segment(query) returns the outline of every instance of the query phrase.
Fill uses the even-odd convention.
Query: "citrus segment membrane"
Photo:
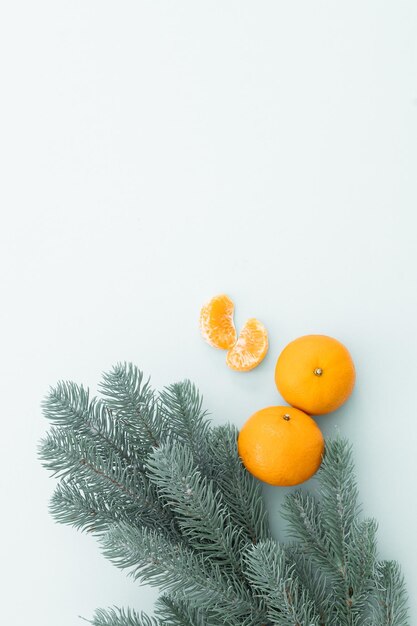
[[[236,343],[228,352],[226,358],[227,365],[232,369],[238,371],[247,371],[253,369],[262,361],[266,354],[268,349],[268,335],[265,326],[257,319],[251,317],[245,324],[240,333]]]
[[[200,327],[201,333],[205,341],[215,348],[227,350],[235,344],[237,335],[233,320],[234,308],[234,303],[227,295],[223,294],[214,297],[202,307],[200,314]]]

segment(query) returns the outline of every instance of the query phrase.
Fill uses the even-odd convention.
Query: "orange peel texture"
[[[257,478],[269,484],[277,486],[291,486],[299,484],[311,478],[320,466],[324,451],[324,438],[315,421],[307,414],[295,408],[288,406],[271,406],[258,411],[251,416],[243,426],[238,437],[238,449],[239,455],[247,470]]]
[[[275,380],[278,390],[286,402],[312,415],[326,414],[339,408],[349,397],[352,392],[355,381],[355,367],[350,354],[347,349],[340,341],[325,335],[307,335],[298,338],[288,344],[281,353],[276,363]]]

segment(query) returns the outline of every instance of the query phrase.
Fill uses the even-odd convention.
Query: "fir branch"
[[[374,520],[358,521],[359,506],[357,489],[350,446],[345,440],[337,439],[327,443],[325,458],[318,473],[321,501],[317,500],[312,496],[299,490],[287,496],[284,505],[284,517],[288,520],[290,535],[299,541],[302,552],[321,570],[327,589],[332,592],[332,612],[327,614],[327,619],[333,619],[337,625],[349,625],[360,623],[368,613],[371,578],[376,556],[376,525]]]
[[[140,500],[130,503],[123,501],[116,497],[103,496],[102,492],[92,490],[88,482],[77,476],[77,481],[69,480],[62,480],[57,486],[51,499],[50,506],[50,512],[57,522],[70,525],[80,530],[100,534],[108,531],[109,527],[122,521],[138,526],[142,526],[165,532],[169,535],[178,536],[173,524],[169,526],[169,521],[161,519],[161,509],[152,485],[144,485]]]
[[[42,403],[43,415],[55,425],[76,428],[82,426],[88,414],[89,408],[89,390],[70,381],[59,381],[55,387],[51,387],[48,394]]]
[[[191,451],[186,445],[170,441],[156,449],[148,459],[148,466],[151,478],[175,514],[180,528],[189,546],[196,551],[205,555],[211,562],[221,566],[231,579],[236,581],[250,592],[249,586],[242,570],[241,556],[244,546],[244,539],[241,527],[232,521],[221,494],[216,488],[215,483],[204,476],[196,468]],[[255,600],[254,603],[258,621],[263,613]]]
[[[150,455],[147,464],[150,477],[161,495],[165,498],[176,515],[179,526],[189,545],[196,550],[203,552],[210,559],[223,566],[230,566],[241,576],[240,554],[243,546],[241,529],[231,521],[230,516],[225,505],[221,494],[216,490],[215,485],[197,470],[193,460],[192,452],[185,444],[171,441],[161,446]]]
[[[53,424],[63,429],[69,429],[89,439],[105,457],[110,450],[118,455],[128,463],[140,468],[142,464],[143,452],[136,439],[132,437],[120,422],[116,420],[107,404],[101,399],[93,397],[90,402],[88,389],[71,382],[60,382],[51,390],[42,403],[44,414]]]
[[[360,507],[350,445],[343,439],[327,442],[325,456],[318,474],[319,498],[298,490],[286,497],[284,511],[294,543],[284,549],[271,540],[259,483],[244,468],[237,453],[237,430],[234,426],[210,427],[197,389],[188,381],[166,387],[157,398],[139,369],[130,364],[119,364],[104,376],[101,388],[106,399],[90,398],[88,389],[70,382],[57,383],[43,403],[44,414],[53,425],[41,443],[40,456],[44,466],[60,479],[49,506],[56,520],[99,535],[105,553],[117,566],[130,569],[132,576],[159,586],[169,594],[161,599],[155,619],[124,609],[99,609],[91,623],[95,626],[274,626],[385,626],[408,626],[405,585],[396,562],[376,562],[376,521],[359,519]]]
[[[216,614],[208,610],[204,611],[200,608],[191,607],[186,600],[181,600],[175,599],[167,595],[163,595],[157,600],[156,610],[156,614],[164,625],[175,626],[208,626],[214,622],[212,621],[219,618]]]
[[[96,492],[92,492],[87,483],[85,483],[85,488],[80,487],[81,480],[77,484],[73,482],[62,480],[56,487],[50,502],[50,511],[55,520],[60,523],[72,525],[76,529],[99,533],[106,532],[111,525],[119,521],[120,519],[129,520],[129,509],[115,505],[116,503],[103,497],[101,493]]]
[[[246,617],[242,616],[235,617],[229,614],[226,621],[217,611],[210,609],[194,608],[188,601],[175,599],[167,595],[163,595],[158,599],[155,612],[164,626],[217,626],[221,625],[230,626],[262,626],[269,626],[256,614],[252,614]]]
[[[210,430],[210,423],[207,417],[207,412],[202,408],[203,400],[196,387],[188,380],[166,386],[159,395],[158,404],[161,414],[166,424],[170,437],[187,445],[191,451],[194,460],[198,468],[205,473],[210,469],[210,459],[206,453],[208,437]]]
[[[97,609],[92,619],[92,620],[83,619],[94,626],[162,626],[161,622],[155,618],[150,617],[143,613],[144,612],[139,613],[131,609],[120,609],[116,607],[114,607],[107,609]]]
[[[322,518],[323,527],[340,571],[344,574],[346,570],[346,555],[350,532],[353,525],[356,521],[360,510],[358,502],[358,492],[353,463],[351,446],[346,439],[336,438],[326,444],[324,459],[317,475],[319,480],[319,490],[321,498]]]
[[[371,615],[370,626],[409,626],[407,595],[403,576],[397,561],[381,561],[376,564],[374,575],[374,602]]]
[[[347,558],[346,581],[347,593],[344,598],[347,611],[343,605],[340,615],[347,615],[348,621],[350,616],[353,621],[360,624],[364,622],[369,612],[370,595],[372,588],[372,576],[374,571],[376,560],[376,537],[377,525],[374,519],[367,519],[361,522],[355,522],[351,530],[347,552]]]
[[[79,486],[69,490],[61,486],[51,504],[52,510],[58,521],[69,523],[78,527],[90,528],[88,494],[100,494],[101,502],[101,511],[121,511],[132,516],[132,523],[139,521],[151,527],[157,527],[160,531],[173,536],[178,536],[172,514],[162,503],[148,477],[134,467],[130,466],[110,449],[105,459],[96,445],[83,435],[68,428],[52,427],[41,442],[39,454],[45,468],[53,472],[53,475]],[[59,503],[63,502],[65,496],[69,509],[65,513],[59,510]],[[103,524],[99,523],[99,529],[103,529]],[[79,492],[84,487],[84,493]]]
[[[265,540],[251,547],[246,554],[247,572],[250,580],[267,607],[267,615],[270,620],[281,626],[320,626],[320,618],[316,611],[313,600],[309,595],[307,590],[302,587],[294,571],[294,566],[288,564],[283,547],[272,540]]]
[[[334,596],[327,577],[324,572],[317,567],[313,558],[305,553],[298,543],[286,546],[285,550],[288,558],[288,561],[294,565],[294,571],[303,588],[307,590],[309,596],[313,599],[315,608],[320,620],[319,622],[320,626],[338,626],[333,608]]]
[[[288,521],[288,533],[291,538],[300,542],[303,552],[314,560],[333,581],[340,579],[340,572],[334,560],[332,549],[325,528],[323,528],[323,522],[324,516],[321,504],[314,496],[299,489],[287,495],[282,508],[282,517]]]
[[[348,626],[358,623],[363,617],[369,592],[370,576],[375,560],[375,540],[376,526],[372,520],[359,525],[358,517],[360,510],[358,502],[358,492],[352,456],[352,449],[347,440],[338,438],[327,443],[323,463],[318,473],[319,491],[321,497],[322,527],[328,540],[334,562],[341,579],[335,586],[335,599],[334,603],[340,624]]]
[[[144,449],[143,440],[138,436],[143,432],[128,427],[127,419],[117,419],[103,400],[94,398],[90,401],[88,389],[70,382],[61,382],[51,389],[43,404],[44,412],[48,419],[59,426],[52,427],[46,438],[41,442],[40,455],[45,467],[53,471],[55,476],[62,477],[68,476],[74,481],[84,481],[88,479],[98,492],[103,494],[113,507],[126,510],[133,515],[133,520],[142,519],[147,526],[163,528],[169,533],[178,535],[172,515],[159,499],[154,487],[144,473],[143,460],[149,448]],[[142,385],[142,374],[135,368],[125,366],[132,386],[130,397],[135,397],[143,414],[152,415],[156,412],[153,393],[148,384]],[[78,497],[79,523],[74,524],[80,527],[87,520],[82,500]],[[57,505],[63,494],[59,490],[52,505],[53,512],[58,513]],[[74,523],[75,509],[73,505],[66,523]],[[124,367],[116,365],[115,371],[118,375]],[[137,510],[126,497],[135,501]],[[115,497],[114,490],[119,491],[119,497]],[[64,520],[62,513],[56,519]]]
[[[133,500],[138,497],[138,486],[141,482],[138,478],[142,473],[131,469],[124,460],[110,449],[105,457],[102,453],[101,448],[81,433],[72,429],[52,427],[40,444],[39,454],[45,468],[52,472],[53,476],[60,478],[68,476],[72,478],[77,477],[88,478],[99,485],[105,493],[108,489],[120,491]]]
[[[104,373],[99,389],[104,397],[107,405],[113,412],[115,421],[123,425],[124,430],[135,438],[137,444],[141,447],[143,454],[147,453],[155,446],[159,445],[164,435],[165,427],[164,421],[157,409],[157,405],[154,393],[150,386],[149,379],[145,383],[143,374],[133,363],[118,363],[110,372]]]
[[[254,543],[270,537],[267,513],[262,495],[261,485],[244,467],[238,455],[237,444],[238,429],[233,425],[229,424],[213,428],[210,434],[209,447],[212,468],[211,475],[213,482],[222,494],[233,521],[242,528],[248,540]]]
[[[130,575],[168,592],[173,598],[189,602],[191,607],[213,610],[223,618],[225,623],[239,617],[250,615],[257,610],[250,593],[244,585],[232,578],[219,566],[209,562],[207,558],[180,543],[175,543],[167,540],[157,533],[146,529],[139,529],[123,524],[118,524],[105,535],[102,541],[104,555],[118,567],[131,569]]]

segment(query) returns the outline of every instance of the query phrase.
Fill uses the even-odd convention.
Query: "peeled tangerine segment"
[[[252,318],[247,321],[241,331],[236,344],[227,352],[226,363],[232,369],[238,371],[247,371],[253,369],[262,361],[266,354],[268,349],[268,336],[266,328],[259,320]]]
[[[237,335],[233,319],[234,303],[225,293],[212,298],[209,302],[202,307],[200,315],[200,327],[203,338],[212,346],[216,348],[227,350],[235,344]]]

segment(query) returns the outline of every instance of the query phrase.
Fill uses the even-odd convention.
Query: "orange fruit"
[[[355,369],[353,361],[346,347],[336,339],[325,335],[307,335],[294,340],[286,346],[278,358],[275,371],[275,381],[278,389],[283,398],[290,404],[310,414],[315,415],[328,413],[337,409],[347,400],[353,389],[355,381]]]
[[[213,347],[226,350],[230,348],[235,344],[237,336],[233,320],[234,306],[233,302],[225,293],[212,298],[209,302],[202,307],[200,314],[200,328],[203,338]]]
[[[247,371],[253,369],[262,361],[266,354],[268,349],[268,336],[266,328],[261,322],[253,318],[246,322],[240,333],[236,343],[228,352],[226,358],[227,365],[232,369],[238,371]]]
[[[281,486],[291,486],[299,484],[309,479],[319,468],[324,450],[324,438],[319,428],[313,419],[305,413],[295,408],[286,406],[272,406],[256,412],[249,418],[240,431],[238,438],[238,452],[243,463],[250,473],[259,479],[272,485]]]

